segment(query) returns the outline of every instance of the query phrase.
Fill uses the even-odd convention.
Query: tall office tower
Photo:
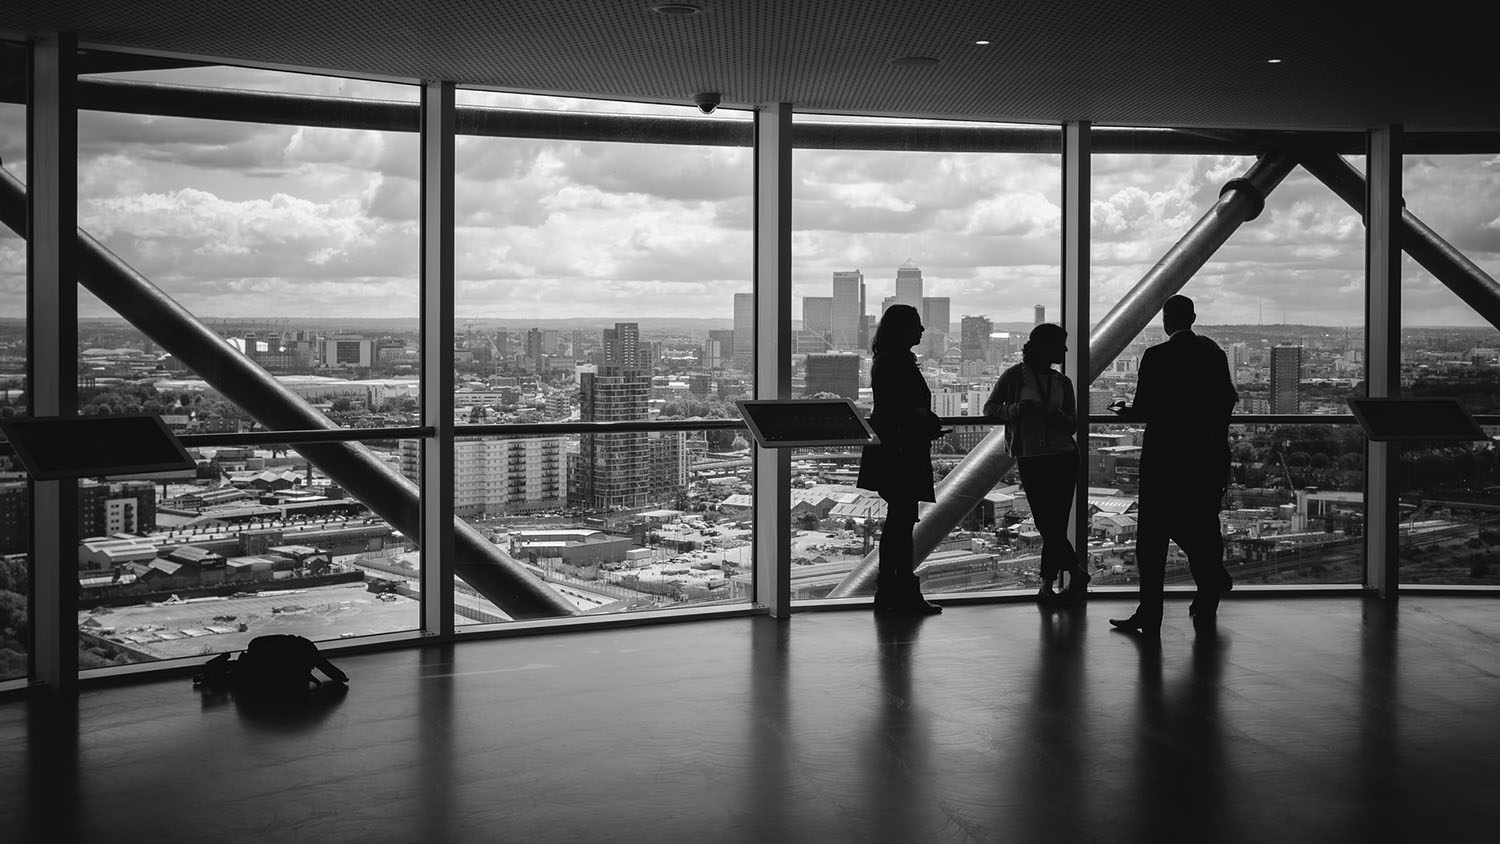
[[[1041,304],[1034,305],[1034,325],[1038,325],[1042,324],[1046,321],[1045,316],[1045,306]]]
[[[941,360],[948,349],[948,333],[950,329],[951,309],[951,301],[949,297],[924,297],[921,302],[920,312],[925,329],[922,347],[923,355],[934,360]]]
[[[992,323],[987,317],[966,315],[961,318],[960,345],[962,360],[985,360],[992,328]]]
[[[910,261],[898,268],[895,284],[895,299],[897,303],[910,306],[921,312],[923,301],[923,282],[921,270]]]
[[[748,370],[753,357],[755,317],[753,293],[735,293],[734,301],[733,357],[737,368]]]
[[[951,297],[923,297],[919,310],[926,330],[946,333],[950,331],[951,309]]]
[[[510,335],[508,331],[504,329],[498,329],[493,338],[493,342],[496,355],[503,359],[509,355],[510,339]]]
[[[722,369],[733,355],[735,331],[726,329],[713,329],[708,332],[708,345],[704,348],[711,353],[705,356],[705,368],[714,369]]]
[[[558,353],[560,341],[560,331],[551,329],[545,329],[541,331],[542,339],[542,351],[548,355],[554,355]]]
[[[888,296],[882,298],[880,315],[883,316],[890,307],[898,303],[898,300],[896,296]]]
[[[932,409],[936,415],[943,417],[950,417],[963,415],[962,410],[963,393],[955,391],[939,391],[932,394],[933,405]]]
[[[650,485],[641,481],[650,477],[652,453],[650,438],[645,432],[586,434],[581,436],[577,483],[569,482],[570,504],[601,510],[646,506],[650,498]],[[637,323],[617,323],[614,329],[604,329],[602,363],[597,373],[581,373],[580,378],[580,421],[635,421],[649,418],[651,376],[641,368]]]
[[[812,396],[822,393],[828,393],[851,399],[858,399],[861,356],[855,353],[808,354],[805,361],[806,385],[804,389],[804,396]]]
[[[1299,412],[1301,395],[1300,390],[1300,380],[1304,349],[1300,346],[1278,346],[1271,348],[1270,394],[1271,414],[1289,414]]]
[[[832,309],[831,318],[832,348],[840,350],[860,350],[864,348],[865,285],[863,275],[859,270],[834,272],[832,283]]]
[[[802,330],[806,331],[827,333],[833,328],[831,323],[833,299],[829,297],[807,296],[802,299],[803,308],[802,313]]]

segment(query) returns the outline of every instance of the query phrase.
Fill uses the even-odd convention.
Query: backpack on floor
[[[194,679],[195,685],[234,691],[238,694],[289,697],[304,695],[323,684],[313,673],[314,668],[335,682],[347,683],[347,675],[329,662],[313,642],[303,636],[280,634],[256,636],[237,659],[226,653],[214,657]]]

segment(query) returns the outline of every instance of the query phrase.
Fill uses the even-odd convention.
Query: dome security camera
[[[706,115],[713,113],[721,102],[721,95],[716,92],[703,92],[695,95],[693,99],[700,112]]]

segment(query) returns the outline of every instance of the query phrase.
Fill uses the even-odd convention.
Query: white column
[[[1080,457],[1070,531],[1075,549],[1082,560],[1087,556],[1089,525],[1087,516],[1089,392],[1090,388],[1089,325],[1090,182],[1091,128],[1088,122],[1072,122],[1063,125],[1062,186],[1062,261],[1063,307],[1062,324],[1068,335],[1068,351],[1065,356],[1064,371],[1073,380],[1078,411],[1076,435]]]
[[[755,233],[754,293],[755,299],[754,396],[758,399],[789,399],[791,395],[791,219],[792,107],[788,102],[767,105],[756,113],[754,149]],[[790,615],[790,451],[783,449],[764,449],[754,446],[754,577],[756,604],[767,608],[772,616],[784,619]]]
[[[1391,126],[1369,132],[1367,164],[1367,188],[1366,381],[1370,397],[1391,397],[1399,395],[1401,254],[1398,238],[1401,209],[1402,180],[1401,127]],[[1366,562],[1364,586],[1383,597],[1393,598],[1397,595],[1399,545],[1397,491],[1393,482],[1398,443],[1370,442],[1367,449],[1366,474]]]
[[[29,210],[27,239],[28,371],[32,417],[74,416],[77,411],[77,198],[76,35],[65,33],[41,39],[32,46],[27,169]],[[77,627],[78,555],[76,480],[33,482],[31,505],[32,614],[34,680],[61,694],[77,692],[78,651]]]
[[[422,528],[422,630],[427,636],[451,637],[454,631],[453,559],[455,548],[453,521],[454,477],[454,429],[452,412],[454,384],[454,195],[455,88],[452,82],[430,82],[423,85],[421,134],[422,396],[423,423],[434,431],[423,440],[421,484]]]

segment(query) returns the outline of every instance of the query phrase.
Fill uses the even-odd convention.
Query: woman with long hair
[[[1079,560],[1068,533],[1068,524],[1075,491],[1079,457],[1076,441],[1076,401],[1071,379],[1051,368],[1065,359],[1067,332],[1058,325],[1045,323],[1035,326],[1022,350],[1022,362],[1007,369],[996,383],[984,407],[986,415],[1004,422],[1007,449],[1016,459],[1020,477],[1043,546],[1040,564],[1041,586],[1037,598],[1041,604],[1078,604],[1086,600],[1086,588],[1091,576]],[[1068,575],[1067,585],[1060,594],[1053,585],[1065,571]]]
[[[924,329],[918,311],[909,305],[893,305],[882,315],[872,345],[873,357],[871,376],[874,407],[870,422],[881,442],[863,449],[857,486],[878,492],[887,505],[887,517],[879,542],[879,563],[875,603],[876,611],[927,614],[941,612],[941,607],[924,599],[915,570],[912,530],[918,519],[918,501],[935,501],[930,442],[944,434],[939,418],[931,410],[931,394],[911,349],[920,342]]]

